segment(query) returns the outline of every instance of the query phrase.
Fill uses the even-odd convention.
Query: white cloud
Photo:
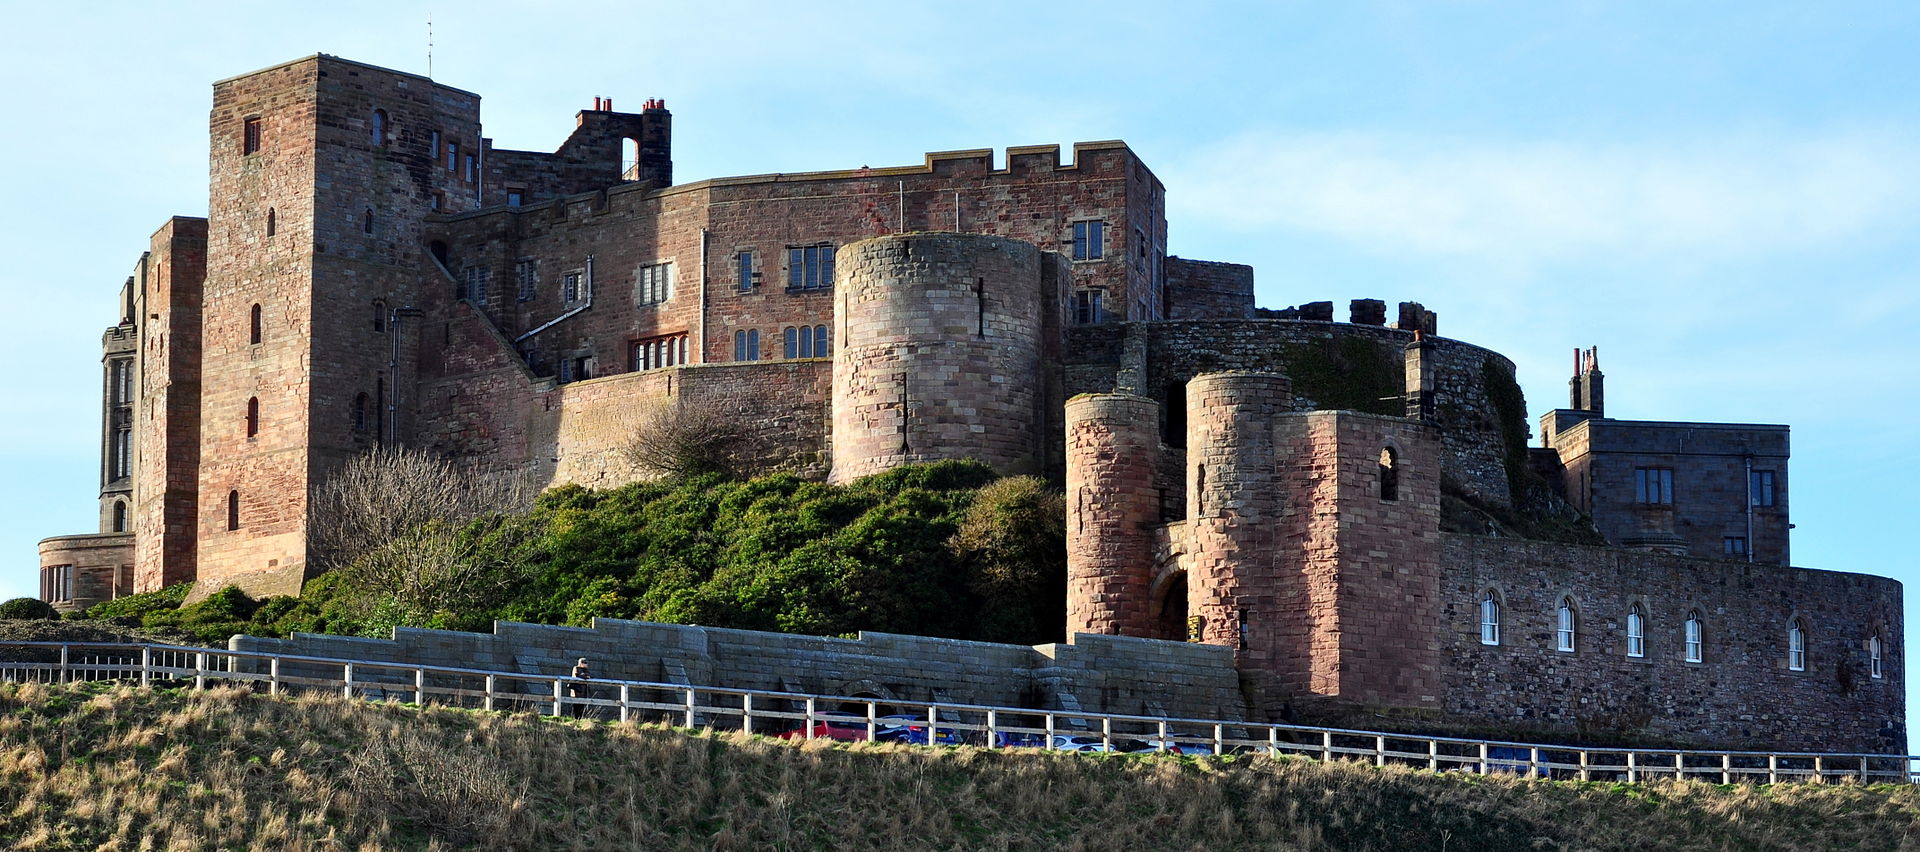
[[[1897,234],[1920,210],[1920,138],[1902,134],[1846,132],[1786,139],[1754,134],[1629,143],[1489,140],[1359,132],[1294,134],[1268,130],[1232,136],[1162,170],[1178,219],[1248,231],[1281,229],[1322,234],[1392,253],[1469,256],[1484,262],[1521,263],[1638,255],[1747,256],[1820,248],[1878,234]]]

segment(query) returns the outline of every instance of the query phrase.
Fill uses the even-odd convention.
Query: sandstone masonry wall
[[[1445,605],[1445,710],[1455,717],[1494,723],[1659,737],[1735,747],[1906,753],[1902,584],[1887,578],[1743,562],[1447,534],[1441,536]],[[1490,589],[1504,602],[1501,645],[1480,642],[1479,600]],[[1578,615],[1575,652],[1554,651],[1555,613],[1563,598],[1572,598]],[[1645,657],[1626,656],[1625,620],[1636,602],[1646,612]],[[1796,616],[1809,628],[1805,671],[1791,671],[1788,664],[1788,627]],[[1703,662],[1686,662],[1683,625],[1691,611],[1703,617]],[[1870,677],[1869,642],[1876,635],[1882,644],[1884,678]]]
[[[1120,394],[1080,395],[1066,402],[1067,436],[1066,493],[1070,508],[1068,522],[1067,633],[1155,636],[1158,632],[1150,615],[1154,566],[1151,556],[1151,527],[1158,522],[1159,502],[1155,484],[1158,408],[1150,399]]]
[[[42,597],[62,612],[74,612],[133,592],[133,536],[127,533],[60,536],[40,541],[38,549],[42,580]],[[55,574],[71,571],[71,589],[68,597],[48,596],[49,589],[57,580]]]

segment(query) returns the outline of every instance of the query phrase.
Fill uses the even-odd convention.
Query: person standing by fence
[[[568,697],[576,700],[570,704],[570,717],[577,719],[581,717],[583,706],[578,700],[590,697],[590,686],[584,682],[591,679],[588,658],[579,658],[570,675],[575,681],[568,685]]]

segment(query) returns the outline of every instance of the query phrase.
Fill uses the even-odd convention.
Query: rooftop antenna
[[[429,13],[427,17],[427,77],[432,80],[433,74],[432,66],[433,44],[433,32],[432,27],[431,14]]]

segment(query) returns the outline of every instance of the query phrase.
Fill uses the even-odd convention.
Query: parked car
[[[1165,753],[1192,755],[1209,755],[1214,754],[1211,743],[1194,741],[1202,739],[1199,735],[1175,732],[1169,734],[1169,738],[1165,743]],[[1159,752],[1162,741],[1158,739],[1144,740],[1137,752]]]
[[[816,713],[812,728],[812,738],[823,738],[848,742],[864,742],[868,740],[867,720],[864,715],[829,711]],[[807,738],[806,731],[804,727],[780,734],[781,738],[798,740]]]
[[[927,721],[924,716],[909,714],[894,714],[880,717],[876,721],[876,740],[884,742],[899,742],[918,745],[928,745]],[[963,741],[955,729],[941,725],[935,733],[934,744],[945,745],[960,745]]]
[[[1109,744],[1097,736],[1075,735],[1060,735],[1056,734],[1053,739],[1053,749],[1061,751],[1086,752],[1118,752],[1122,750],[1117,743]]]
[[[1003,732],[996,732],[995,739],[996,746],[1002,748],[1044,748],[1047,741],[1044,734],[1015,732]]]

